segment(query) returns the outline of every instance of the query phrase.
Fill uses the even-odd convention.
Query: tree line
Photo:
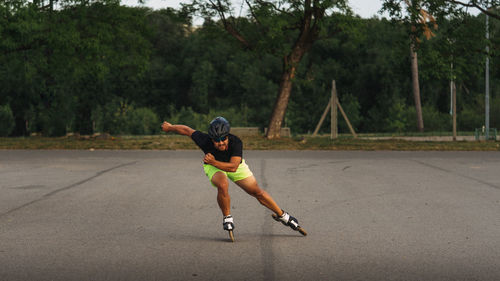
[[[298,62],[288,65],[284,62],[294,45],[300,30],[286,27],[290,20],[264,7],[252,10],[254,14],[262,13],[267,22],[250,17],[209,17],[207,6],[203,26],[193,26],[192,19],[196,7],[187,5],[180,9],[152,10],[148,8],[126,7],[114,0],[102,1],[2,1],[0,10],[0,135],[20,136],[38,133],[47,136],[61,136],[71,132],[86,134],[105,132],[113,134],[157,134],[161,120],[183,123],[204,131],[210,119],[218,115],[226,116],[233,126],[249,126],[268,127],[283,85],[283,74],[293,66],[289,99],[281,119],[295,134],[312,133],[329,99],[331,80],[336,80],[340,101],[357,132],[417,132],[417,112],[413,95],[410,47],[415,30],[401,19],[359,18],[346,9],[326,14],[318,25],[320,29]],[[419,34],[415,50],[418,54],[421,109],[426,131],[451,131],[450,100],[450,80],[454,80],[457,86],[458,129],[464,131],[473,130],[484,125],[485,57],[490,56],[491,113],[490,126],[500,128],[500,99],[498,53],[500,43],[497,35],[500,28],[498,20],[490,20],[490,41],[485,39],[485,15],[453,14],[436,18],[437,29],[432,27],[433,36],[426,40]],[[228,30],[228,24],[249,42],[247,47]],[[341,121],[339,130],[347,132],[347,126]],[[488,44],[490,52],[485,51]]]

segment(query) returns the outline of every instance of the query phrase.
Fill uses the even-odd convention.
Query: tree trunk
[[[417,119],[417,127],[419,132],[423,132],[424,130],[424,126],[422,112],[420,94],[419,82],[418,67],[418,63],[417,54],[415,51],[415,47],[414,43],[411,43],[410,47],[411,61],[412,83],[412,89],[415,103]]]
[[[267,139],[271,139],[280,138],[281,126],[284,118],[291,93],[296,70],[305,53],[309,50],[318,35],[318,28],[316,25],[310,26],[312,16],[310,10],[305,17],[301,32],[291,51],[291,53],[283,58],[283,73],[281,79],[279,93],[275,103],[271,117],[268,126],[268,130],[266,135]]]
[[[268,127],[268,130],[266,135],[267,139],[271,139],[280,138],[281,126],[284,118],[291,93],[296,70],[302,58],[312,44],[312,40],[306,36],[300,36],[298,41],[292,51],[290,55],[284,57],[283,62],[283,73],[281,79],[278,97],[277,97]]]
[[[319,36],[320,24],[325,14],[326,7],[319,5],[321,1],[303,0],[303,14],[300,20],[300,33],[294,44],[290,53],[283,58],[283,71],[280,83],[280,88],[268,126],[268,130],[266,136],[269,139],[279,138],[282,124],[290,97],[292,88],[293,80],[298,66],[303,56],[310,48],[312,44]],[[239,41],[246,48],[252,48],[251,44],[235,29],[231,22],[226,19],[224,12],[224,5],[222,5],[220,0],[215,1],[217,2],[210,1],[212,8],[217,11],[223,23],[225,30]],[[261,5],[265,5],[270,3],[257,1]],[[297,25],[291,26],[295,29]],[[258,21],[254,14],[254,18]]]
[[[292,80],[295,74],[295,70],[296,70],[294,66],[287,66],[285,61],[284,66],[285,68],[282,75],[280,84],[279,93],[275,103],[269,124],[267,133],[266,137],[269,139],[280,138],[281,127],[286,111],[289,100],[291,94],[292,86]]]

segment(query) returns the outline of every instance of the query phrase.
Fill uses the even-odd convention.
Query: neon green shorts
[[[225,174],[230,180],[234,182],[245,179],[251,176],[253,176],[253,174],[250,170],[244,159],[242,159],[242,161],[239,166],[237,170],[234,172],[227,172],[219,169],[211,165],[205,164],[203,165],[205,173],[209,179],[212,185],[215,187],[211,180],[213,176],[216,172],[221,172]]]

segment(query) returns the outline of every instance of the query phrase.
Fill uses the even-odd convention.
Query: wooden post
[[[330,100],[331,106],[331,139],[336,139],[338,135],[337,113],[337,105],[336,107],[337,96],[336,85],[335,80],[332,80],[332,84],[331,101]]]
[[[312,136],[316,136],[330,109],[331,115],[331,139],[337,138],[338,134],[338,127],[337,108],[339,109],[342,115],[348,126],[350,131],[354,138],[357,138],[357,135],[354,130],[352,126],[338,99],[336,90],[335,79],[332,82],[332,95],[314,131]],[[337,106],[331,106],[334,100],[336,105]]]
[[[313,133],[313,136],[316,136],[329,110],[331,105],[331,101],[329,101],[322,115],[320,120],[317,125]]]
[[[350,131],[354,138],[357,138],[357,135],[354,130],[346,114],[341,106],[340,102],[339,101],[337,97],[337,104],[338,108],[340,111],[349,128]]]
[[[457,124],[456,101],[456,88],[455,83],[456,82],[452,81],[452,110],[453,118],[452,116],[453,122],[453,141],[456,141],[457,139]]]

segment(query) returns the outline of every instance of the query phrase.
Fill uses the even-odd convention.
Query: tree
[[[446,17],[462,17],[467,16],[468,8],[476,8],[485,14],[500,20],[500,15],[495,7],[500,5],[500,0],[430,0],[384,0],[382,10],[388,11],[394,19],[402,20],[407,23],[411,24],[412,41],[411,39],[412,76],[414,81],[413,86],[417,116],[417,120],[419,131],[423,131],[423,119],[421,115],[420,97],[418,83],[418,67],[416,48],[416,43],[418,43],[418,38],[421,34],[425,35],[428,39],[433,35],[426,23],[427,19],[436,26],[436,20],[430,14],[436,15],[442,19]],[[405,3],[408,17],[403,15],[402,10],[404,10]]]
[[[422,113],[421,98],[418,69],[418,57],[417,52],[420,41],[420,38],[423,34],[428,40],[435,35],[427,23],[431,23],[433,28],[437,30],[437,26],[435,18],[422,8],[422,0],[401,0],[398,4],[394,3],[399,1],[387,0],[384,4],[383,9],[391,12],[391,15],[396,17],[410,27],[410,55],[412,79],[412,90],[414,98],[414,102],[416,111],[417,127],[419,132],[424,132],[424,125]],[[406,10],[405,16],[401,12],[402,9]],[[401,2],[404,2],[404,7]]]
[[[86,1],[65,0],[35,1],[20,0],[0,2],[0,85],[0,96],[5,96],[12,109],[16,125],[13,135],[27,135],[31,130],[48,135],[64,135],[67,129],[74,129],[84,134],[92,133],[93,127],[91,116],[93,109],[109,100],[112,95],[129,96],[141,92],[138,86],[149,59],[149,43],[143,38],[145,23],[145,9],[121,7],[118,0],[106,0]]]
[[[482,13],[489,16],[500,20],[500,14],[497,8],[500,4],[500,1],[496,0],[471,0],[467,1],[463,0],[457,1],[459,0],[443,0],[444,4],[449,3],[450,4],[456,4],[455,9],[464,13],[464,9],[472,8],[476,8]],[[447,5],[443,5],[444,8]]]
[[[420,6],[416,7],[410,7],[413,13],[418,13],[419,9],[424,9],[436,17],[443,18],[447,16],[463,16],[469,13],[469,8],[476,8],[482,13],[500,20],[500,11],[497,9],[500,5],[500,0],[418,0]],[[402,12],[408,0],[383,0],[383,4],[382,11],[388,11],[393,18],[401,19],[403,16]]]
[[[152,51],[144,85],[147,85],[147,93],[133,99],[141,106],[147,106],[154,109],[157,114],[163,118],[165,118],[171,114],[169,108],[180,108],[187,105],[181,103],[187,95],[182,93],[187,93],[191,84],[190,77],[192,69],[186,61],[190,61],[190,57],[196,56],[195,52],[186,51],[190,38],[193,38],[192,34],[189,16],[182,11],[177,11],[171,8],[147,12],[146,16],[149,32],[148,40],[152,46]]]
[[[347,1],[343,0],[268,1],[260,0],[245,0],[248,11],[248,19],[256,29],[245,29],[240,24],[243,19],[233,16],[233,10],[229,0],[196,0],[192,3],[207,17],[217,16],[223,28],[239,42],[243,48],[259,52],[269,52],[282,57],[282,71],[279,84],[279,90],[268,125],[267,139],[280,138],[280,131],[290,98],[293,82],[297,72],[297,68],[303,57],[310,49],[313,44],[320,36],[325,18],[336,8],[348,12]]]

